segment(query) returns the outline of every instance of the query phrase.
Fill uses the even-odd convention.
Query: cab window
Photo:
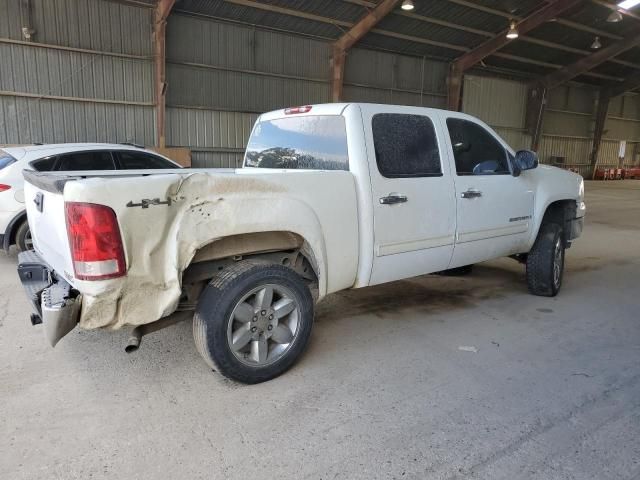
[[[432,121],[427,117],[422,115],[402,114],[385,114],[374,114],[372,121],[372,128],[375,152],[378,169],[382,175],[388,178],[425,177],[442,175],[439,150],[434,127]]]
[[[510,174],[507,157],[507,152],[494,136],[480,125],[467,120],[455,118],[450,118],[446,120],[454,155],[457,175],[485,175]]]
[[[254,128],[248,143],[244,163],[245,167],[288,169],[349,170],[345,121],[342,116],[320,115],[307,115],[303,116],[294,116],[259,122]]]

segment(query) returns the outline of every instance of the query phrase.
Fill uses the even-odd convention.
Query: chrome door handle
[[[482,196],[482,192],[475,190],[471,189],[461,193],[461,198],[469,199],[473,198],[480,197]]]
[[[388,205],[407,202],[407,196],[400,194],[395,193],[391,193],[387,196],[379,199],[380,203],[384,205]]]

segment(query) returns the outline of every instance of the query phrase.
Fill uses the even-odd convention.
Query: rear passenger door
[[[362,105],[369,161],[374,209],[374,259],[370,284],[376,284],[447,269],[453,249],[455,229],[455,202],[452,179],[448,163],[440,154],[445,139],[441,129],[437,129],[438,112],[422,108]]]

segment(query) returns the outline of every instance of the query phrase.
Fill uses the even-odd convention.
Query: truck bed
[[[222,237],[254,232],[286,231],[302,236],[318,264],[320,295],[352,286],[356,276],[359,240],[356,193],[353,175],[345,171],[288,171],[252,168],[248,169],[190,169],[153,171],[48,173],[24,172],[28,215],[36,250],[52,268],[82,294],[80,325],[86,328],[113,327],[150,323],[171,313],[176,309],[181,293],[182,274],[200,248]],[[91,203],[109,206],[116,214],[124,246],[127,273],[125,277],[95,281],[80,280],[75,277],[65,222],[65,206],[67,202]],[[341,268],[326,269],[328,262]]]

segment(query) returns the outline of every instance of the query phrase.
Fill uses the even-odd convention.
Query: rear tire
[[[16,231],[15,238],[15,243],[17,247],[20,252],[30,250],[33,248],[31,237],[30,229],[26,218],[19,226]]]
[[[243,383],[254,384],[272,379],[282,374],[294,364],[306,348],[312,329],[314,313],[314,302],[306,283],[296,272],[284,266],[256,261],[242,261],[232,265],[213,278],[200,296],[193,322],[194,339],[198,351],[209,365],[226,377]]]
[[[529,292],[534,295],[551,297],[556,296],[561,288],[564,268],[565,248],[562,227],[555,223],[546,223],[541,226],[538,236],[531,250],[528,254],[526,264],[526,275]]]

